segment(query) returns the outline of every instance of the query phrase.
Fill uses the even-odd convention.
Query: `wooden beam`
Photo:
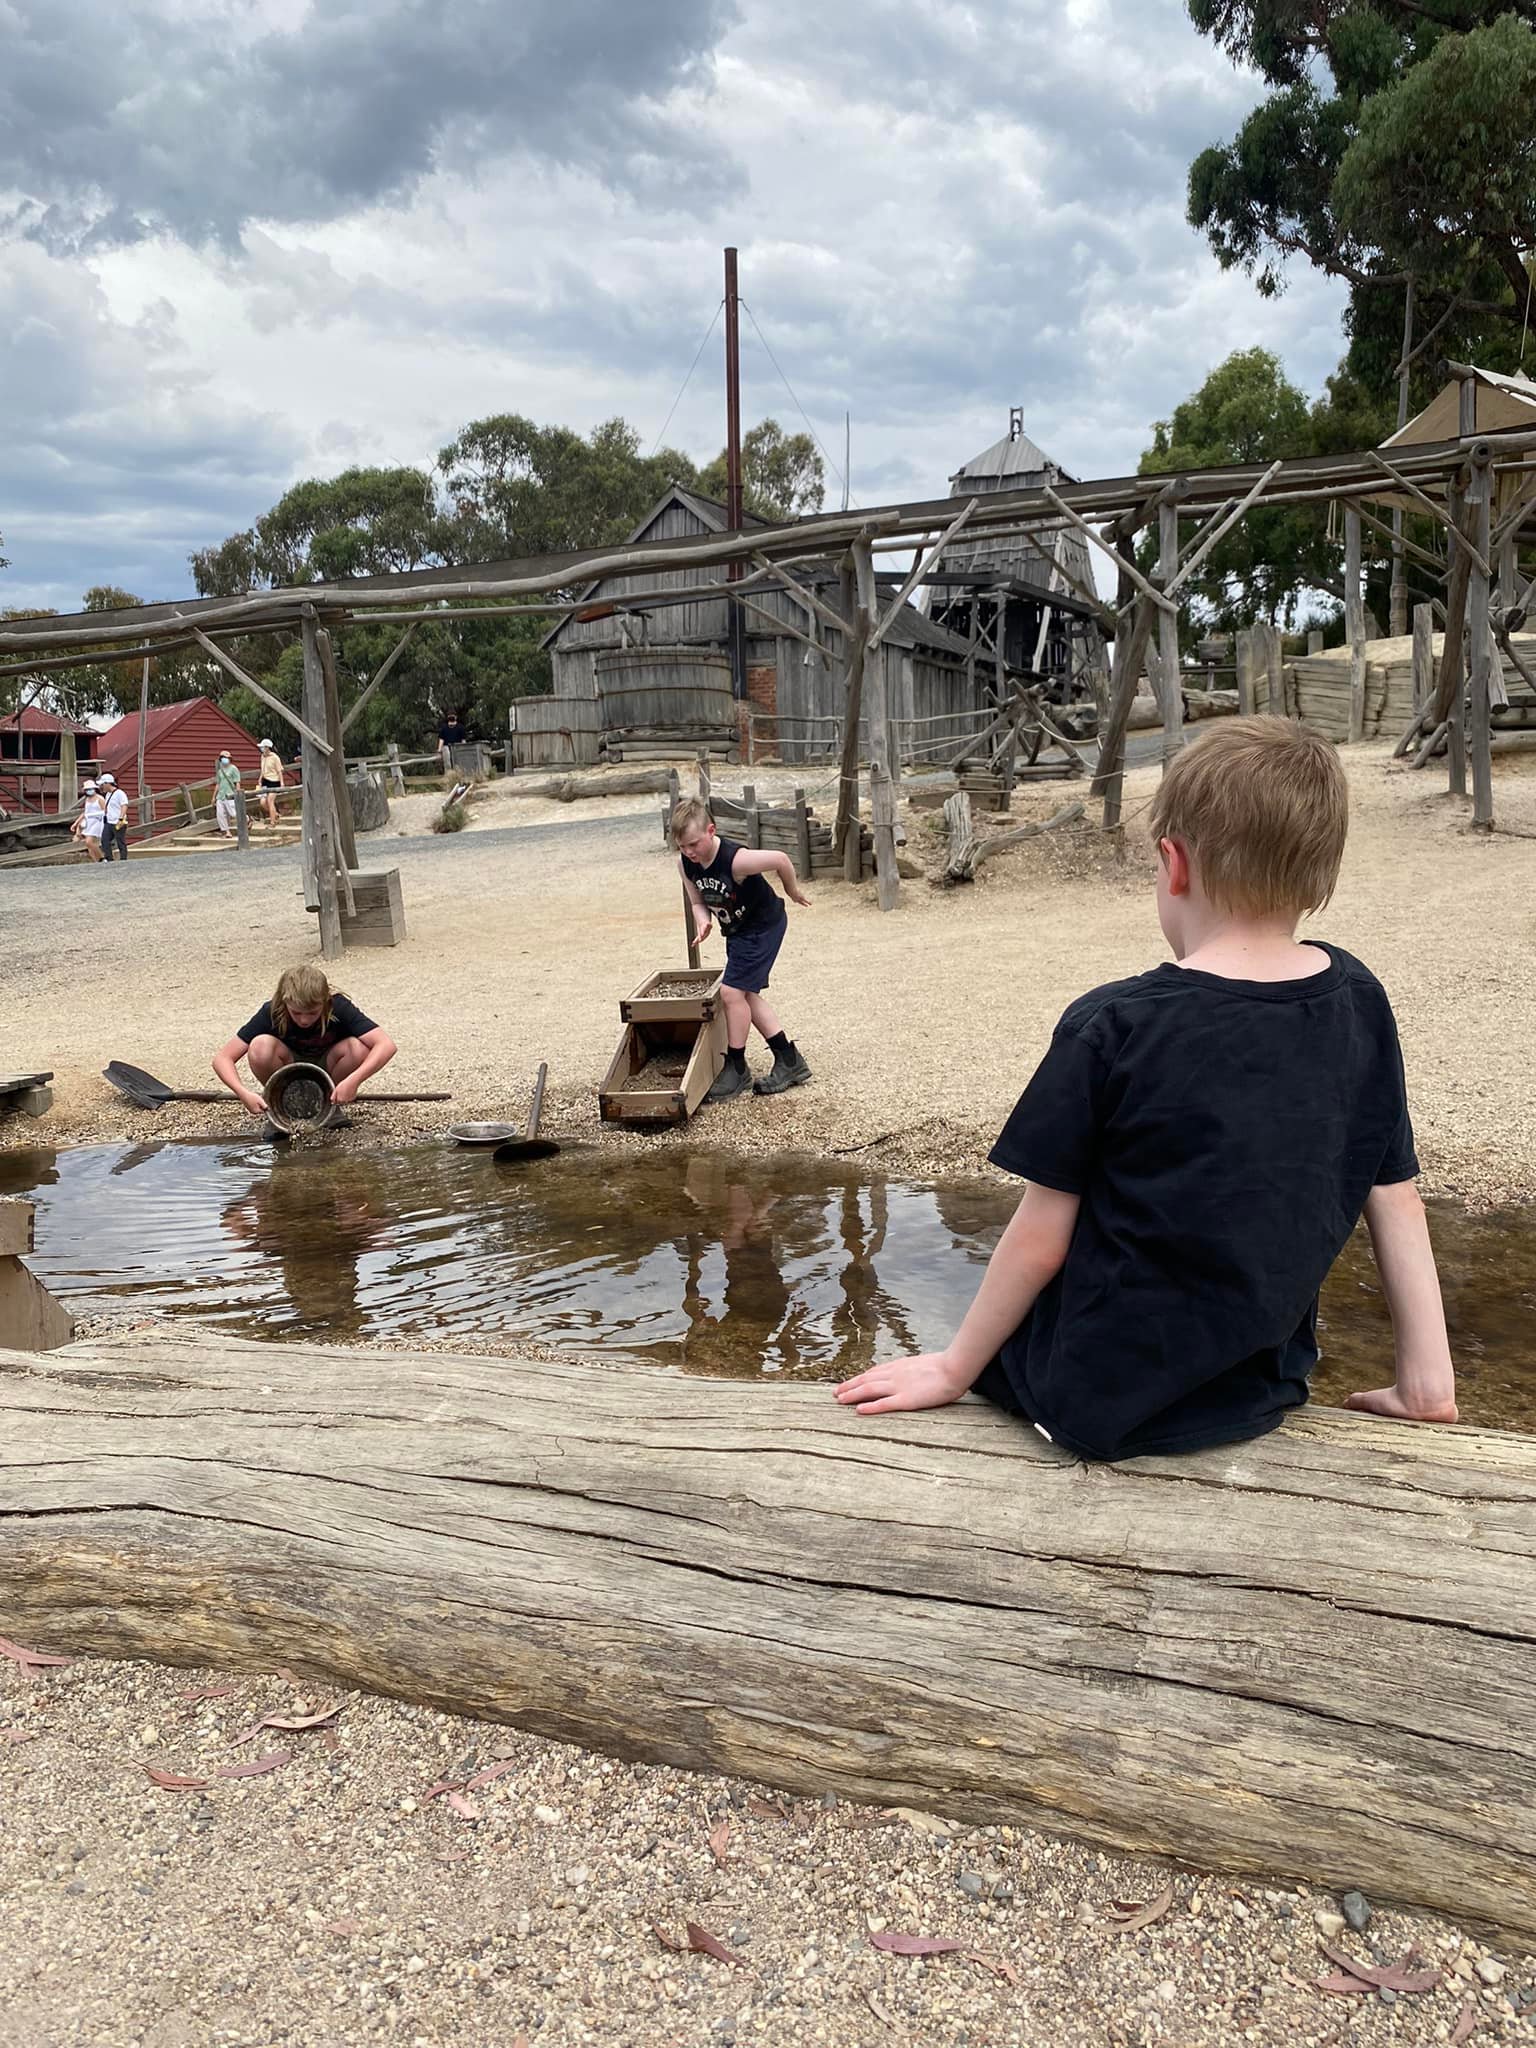
[[[884,618],[880,620],[871,633],[869,644],[871,649],[879,647],[886,633],[896,621],[912,594],[975,512],[981,500],[973,497],[934,544],[921,556],[900,588]]]
[[[1433,609],[1428,603],[1414,606],[1412,617],[1413,651],[1413,699],[1415,712],[1421,711],[1429,701],[1433,691]]]
[[[344,735],[388,676],[415,635],[420,621],[412,620],[401,637],[343,717],[341,723],[341,730]]]
[[[1163,607],[1159,619],[1159,654],[1163,699],[1163,767],[1165,772],[1183,746],[1182,681],[1177,607]],[[1179,512],[1177,502],[1159,503],[1159,579],[1165,592],[1171,593],[1177,583],[1179,564]]]
[[[0,1362],[0,1531],[6,1563],[6,1633],[43,1651],[260,1673],[288,1665],[318,1684],[380,1693],[625,1756],[884,1806],[918,1806],[968,1823],[1042,1826],[1111,1848],[1365,1893],[1536,1937],[1536,1819],[1528,1773],[1536,1738],[1536,1440],[1507,1431],[1416,1426],[1309,1406],[1269,1436],[1226,1449],[1088,1468],[978,1400],[927,1414],[856,1418],[819,1386],[658,1373],[649,1362],[518,1360],[234,1340],[185,1325],[151,1327]],[[1428,1569],[1413,1532],[1454,1530]],[[325,1388],[324,1456],[316,1456],[315,1388]]]
[[[1109,725],[1101,735],[1098,762],[1090,794],[1104,799],[1103,830],[1114,833],[1120,829],[1125,737],[1138,682],[1157,615],[1156,608],[1143,598],[1136,603],[1129,629],[1116,636]]]
[[[768,574],[776,580],[811,614],[841,636],[847,633],[850,623],[825,604],[802,584],[788,569],[759,554],[753,557]]]
[[[1469,681],[1469,735],[1472,778],[1473,810],[1472,826],[1475,831],[1492,832],[1494,821],[1491,764],[1491,700],[1493,659],[1496,653],[1490,627],[1491,581],[1478,560],[1473,561],[1469,588],[1468,627],[1471,646],[1471,671]],[[1487,454],[1474,454],[1467,508],[1473,547],[1485,561],[1489,551],[1492,487]]]
[[[1400,470],[1375,450],[1366,451],[1368,460],[1451,534],[1456,534],[1456,524],[1451,506],[1438,504],[1402,474]]]
[[[785,620],[759,603],[740,595],[739,586],[732,596],[745,608],[774,626],[776,632],[789,635],[819,655],[822,651],[820,644],[811,635]]]
[[[1210,524],[1196,537],[1190,553],[1171,583],[1165,586],[1168,595],[1175,596],[1180,588],[1196,573],[1211,552],[1252,506],[1283,465],[1278,459],[1252,486],[1248,492],[1218,524]]]
[[[1349,742],[1360,742],[1364,736],[1366,676],[1366,648],[1362,575],[1362,532],[1358,508],[1352,504],[1345,508],[1345,617],[1350,656],[1350,687],[1348,735]]]
[[[1447,566],[1445,562],[1404,535],[1396,533],[1393,528],[1369,512],[1357,500],[1353,508],[1363,523],[1390,541],[1395,549],[1414,556],[1430,568],[1443,580],[1447,572]]]
[[[330,743],[300,715],[287,706],[253,677],[197,626],[191,628],[194,640],[236,681],[252,692],[262,703],[299,732],[306,744],[316,747],[323,758],[328,758],[331,752]]]
[[[312,853],[322,957],[329,961],[343,957],[344,946],[338,897],[338,870],[340,863],[327,758],[330,750],[318,737],[318,730],[307,730],[304,738],[302,798],[305,815],[305,827]],[[317,729],[325,724],[325,682],[318,640],[318,629],[313,609],[306,606],[301,625],[304,667],[304,700],[308,728]]]
[[[322,627],[316,635],[322,668],[327,735],[331,749],[328,764],[338,835],[338,864],[341,874],[348,874],[358,866],[356,841],[346,777],[343,726],[340,713],[339,692],[334,650],[329,632]]]
[[[1129,579],[1140,593],[1162,610],[1177,613],[1177,603],[1145,578],[1133,562],[1128,562],[1109,541],[1080,516],[1049,486],[1043,488],[1046,498],[1064,519],[1083,534],[1088,541],[1115,562],[1118,572]]]

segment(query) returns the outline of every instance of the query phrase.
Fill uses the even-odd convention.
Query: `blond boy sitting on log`
[[[1175,958],[1142,975],[1095,989],[1070,1005],[990,1156],[1027,1186],[959,1331],[946,1350],[878,1365],[839,1386],[836,1397],[864,1415],[945,1405],[972,1388],[1080,1457],[1106,1460],[1189,1451],[1266,1434],[1308,1396],[1320,1285],[1363,1212],[1395,1330],[1395,1384],[1350,1396],[1349,1406],[1387,1417],[1454,1423],[1458,1413],[1440,1289],[1421,1199],[1395,1019],[1380,983],[1340,948],[1295,937],[1299,920],[1332,897],[1349,823],[1347,785],[1332,744],[1285,719],[1237,719],[1200,736],[1169,767],[1153,807],[1159,924]]]

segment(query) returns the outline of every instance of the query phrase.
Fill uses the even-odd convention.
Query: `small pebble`
[[[1483,1984],[1490,1986],[1498,1986],[1503,1980],[1506,1973],[1505,1965],[1492,1958],[1483,1958],[1476,1963],[1476,1974]]]
[[[958,1887],[970,1897],[981,1898],[986,1892],[986,1882],[980,1873],[970,1870],[963,1870],[958,1874],[957,1881]]]
[[[545,1805],[536,1805],[533,1810],[533,1817],[541,1826],[552,1827],[560,1825],[561,1816],[557,1810]]]
[[[1318,1929],[1326,1938],[1335,1939],[1345,1930],[1346,1923],[1343,1914],[1328,1908],[1319,1908],[1314,1913],[1314,1920]]]
[[[1340,1904],[1347,1924],[1354,1932],[1363,1933],[1371,1921],[1371,1909],[1364,1895],[1357,1890],[1348,1890],[1340,1897]]]

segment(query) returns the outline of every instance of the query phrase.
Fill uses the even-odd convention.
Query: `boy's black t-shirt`
[[[1313,977],[1280,983],[1234,981],[1172,965],[1092,991],[1071,1005],[989,1157],[1007,1171],[1082,1199],[1068,1258],[999,1355],[1005,1377],[1024,1414],[1062,1446],[1096,1460],[1188,1450],[1262,1435],[1305,1399],[1315,1358],[1317,1293],[1373,1188],[1417,1175],[1396,1024],[1384,990],[1360,961],[1328,946],[1329,965]]]
[[[344,995],[332,996],[330,1023],[324,1027],[318,1019],[312,1027],[302,1028],[290,1021],[282,1032],[275,1028],[270,1001],[264,1004],[236,1035],[248,1046],[260,1035],[276,1036],[299,1060],[318,1060],[344,1038],[363,1036],[376,1028],[375,1023]]]
[[[706,867],[680,855],[683,870],[698,891],[706,909],[713,915],[723,935],[730,938],[772,929],[787,914],[782,899],[761,874],[748,875],[737,881],[732,874],[732,864],[741,845],[720,837],[715,859]]]

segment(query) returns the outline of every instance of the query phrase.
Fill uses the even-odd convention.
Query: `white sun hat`
[[[115,785],[115,776],[110,772],[104,772],[99,779],[102,785],[106,785],[110,784]]]

